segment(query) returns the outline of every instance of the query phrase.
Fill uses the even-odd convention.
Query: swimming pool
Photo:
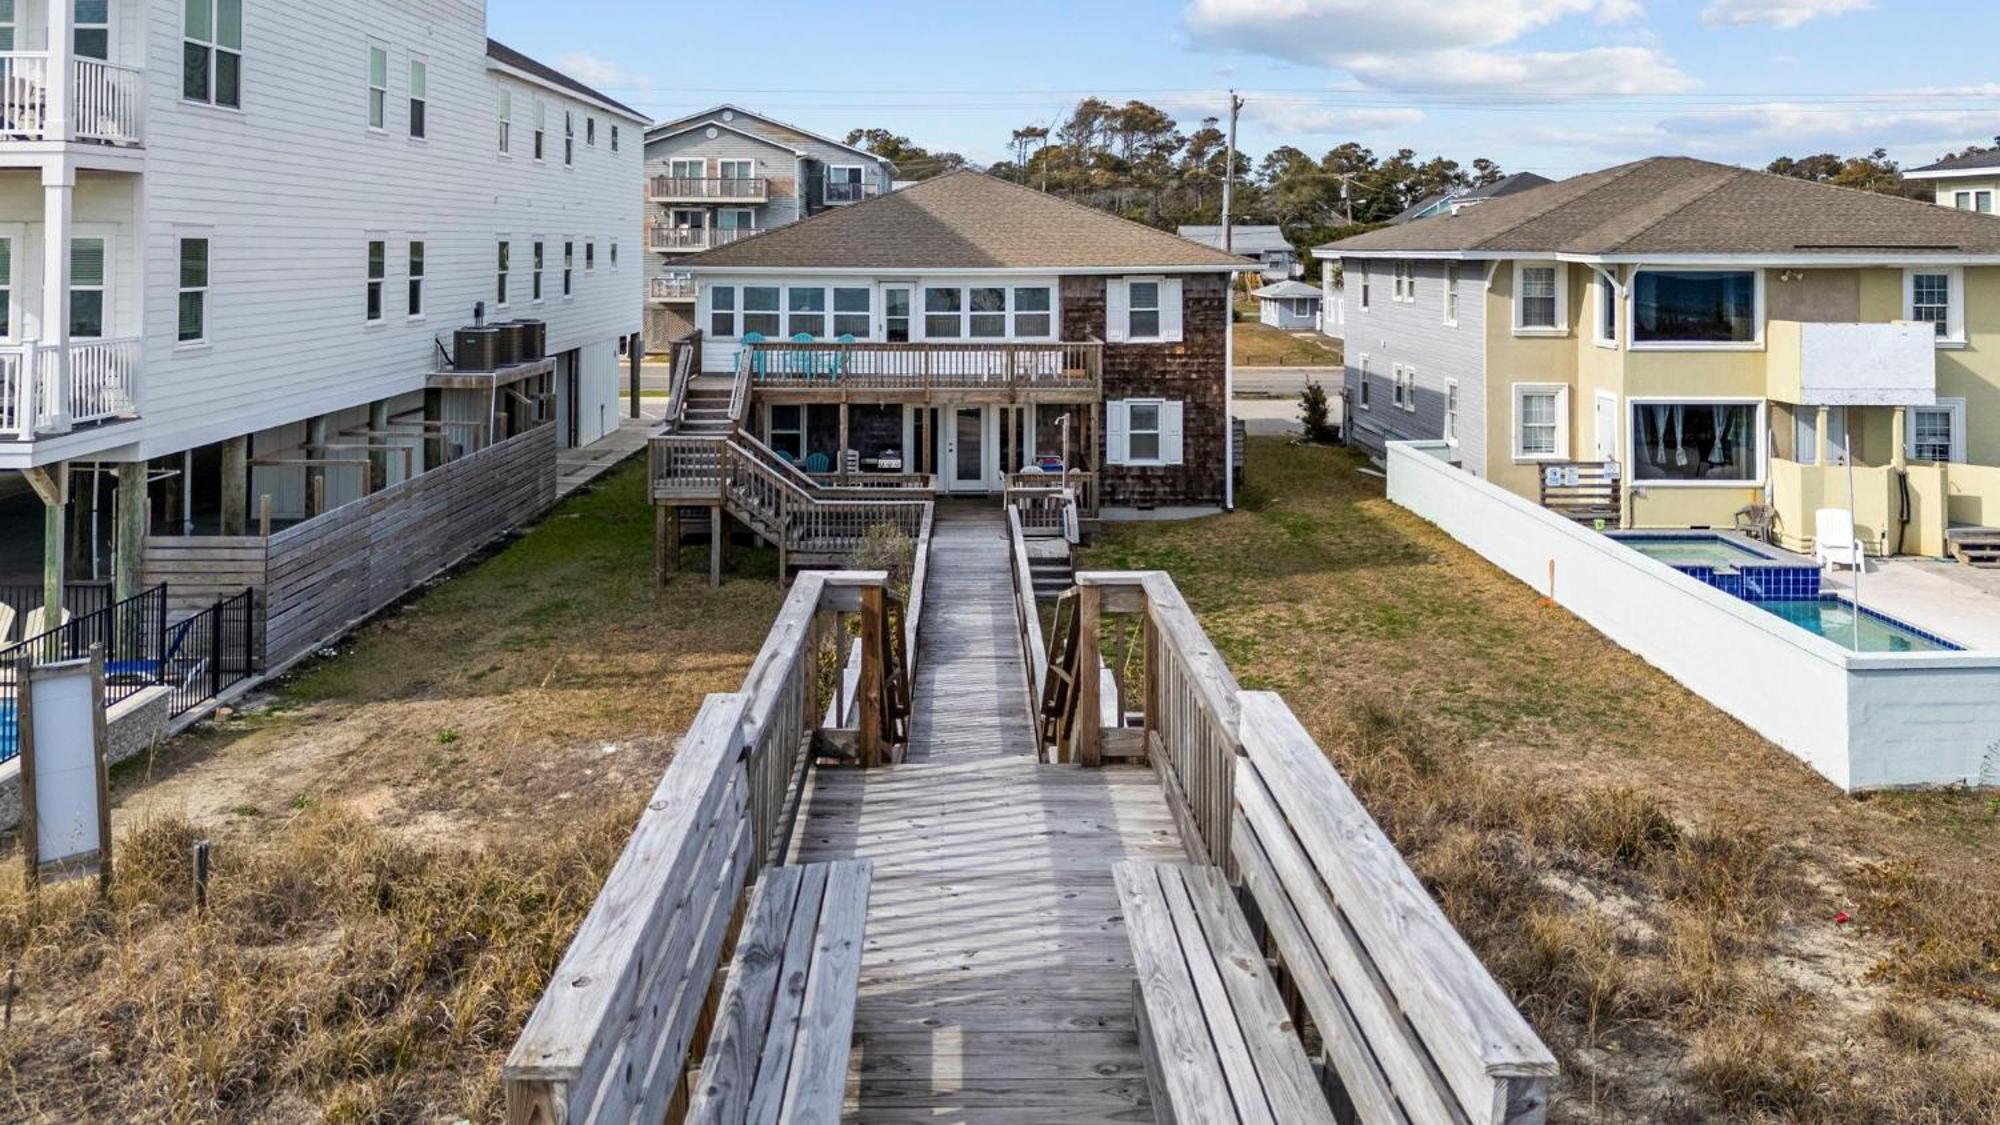
[[[1960,646],[1864,607],[1858,608],[1840,596],[1828,594],[1816,599],[1750,601],[1754,605],[1791,623],[1857,652],[1882,653],[1940,651],[1961,651]]]
[[[1769,563],[1770,559],[1756,551],[1720,536],[1628,536],[1622,535],[1613,536],[1640,553],[1675,567],[1718,567]]]

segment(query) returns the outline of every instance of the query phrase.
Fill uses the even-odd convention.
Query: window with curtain
[[[1641,271],[1633,278],[1633,343],[1748,344],[1756,339],[1755,309],[1756,273],[1747,271]]]
[[[1634,481],[1746,483],[1762,479],[1760,431],[1761,404],[1755,403],[1679,403],[1633,402],[1631,420],[1633,475]]]

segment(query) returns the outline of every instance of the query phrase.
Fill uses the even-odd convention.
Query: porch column
[[[71,403],[69,370],[71,261],[70,256],[74,188],[73,173],[53,166],[44,172],[44,253],[40,340],[46,347],[46,361],[50,366],[52,397],[42,405],[53,432],[64,433],[70,429]],[[66,49],[70,34],[68,27],[69,4],[52,4],[49,10],[60,15],[63,29],[60,33]],[[57,88],[67,89],[66,83],[50,83],[50,111],[54,111]],[[39,365],[30,359],[27,373],[35,372]],[[49,33],[53,38],[58,31],[52,26]]]
[[[836,454],[837,462],[836,467],[837,481],[843,485],[848,484],[847,463],[847,451],[849,447],[849,405],[843,398],[838,407],[838,446]]]
[[[1890,463],[1893,469],[1901,471],[1907,468],[1907,412],[1903,407],[1891,406],[1891,416],[1892,446]]]
[[[1817,407],[1816,424],[1816,464],[1823,467],[1830,465],[1830,428],[1831,408],[1823,405]]]
[[[44,504],[44,606],[58,607],[63,604],[65,589],[66,531],[65,522],[66,510],[70,497],[70,476],[68,463],[58,463],[44,467],[24,469],[23,474]]]
[[[321,514],[325,510],[326,492],[326,470],[323,464],[308,463],[305,472],[305,510],[307,519]],[[329,422],[324,414],[308,419],[305,453],[309,459],[317,460],[325,457]]]
[[[113,570],[115,598],[122,601],[139,593],[142,582],[142,565],[145,542],[149,532],[150,507],[148,493],[148,464],[143,461],[118,463],[114,515],[115,530]]]
[[[227,536],[241,536],[247,534],[249,511],[248,499],[249,453],[250,438],[247,434],[225,440],[222,444],[220,482],[221,534]]]
[[[388,399],[381,399],[370,404],[369,412],[367,445],[376,446],[386,445],[387,440],[383,435],[389,428]],[[371,449],[368,455],[370,474],[369,472],[368,492],[376,491],[387,485],[390,468],[390,452],[385,449]]]
[[[51,0],[40,6],[46,17],[48,75],[44,93],[47,140],[67,140],[70,136],[70,107],[71,93],[68,81],[74,50],[74,3]]]

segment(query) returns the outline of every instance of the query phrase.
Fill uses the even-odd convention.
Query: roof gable
[[[489,60],[570,92],[600,103],[607,107],[621,112],[642,123],[649,119],[643,114],[605,95],[569,76],[493,39],[487,38],[486,45]]]
[[[682,269],[739,269],[1008,270],[1247,270],[1256,263],[1144,225],[975,171],[959,169],[852,206],[831,210],[683,260]]]
[[[851,153],[866,160],[894,168],[893,162],[871,152],[730,103],[723,103],[709,109],[657,124],[645,134],[647,142],[679,134],[701,125],[710,124],[773,143],[793,151],[799,150],[781,137],[762,133],[735,124],[735,119],[744,118],[761,123],[780,134],[787,133]]]
[[[803,151],[788,145],[772,137],[745,129],[719,120],[696,121],[670,131],[650,130],[645,139],[647,145],[710,129],[726,131],[754,142],[797,156],[804,155]]]

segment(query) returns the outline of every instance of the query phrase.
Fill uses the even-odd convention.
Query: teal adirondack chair
[[[765,378],[767,354],[760,348],[752,348],[752,367],[753,377],[758,380]],[[756,332],[748,332],[743,335],[742,342],[745,347],[767,343],[767,339],[763,334]]]

